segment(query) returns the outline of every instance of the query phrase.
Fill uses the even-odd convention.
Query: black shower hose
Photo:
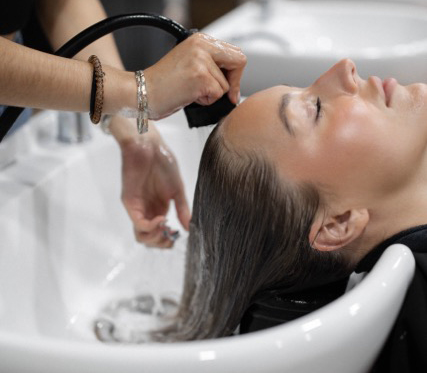
[[[195,31],[188,30],[176,22],[164,16],[146,13],[138,13],[134,14],[130,14],[114,16],[101,21],[84,30],[71,39],[53,54],[63,57],[71,58],[87,46],[98,39],[116,30],[129,27],[140,26],[151,26],[161,29],[175,37],[177,44],[183,41]],[[228,99],[225,94],[221,99],[211,106],[201,106],[194,103],[184,108],[190,127],[196,127],[216,123],[223,116],[227,114],[234,106]],[[3,113],[0,118],[0,142],[4,137],[10,129],[24,108],[15,107],[9,106]]]

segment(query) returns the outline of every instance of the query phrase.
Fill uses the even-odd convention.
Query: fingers
[[[223,41],[215,40],[214,44],[215,52],[212,53],[212,57],[217,66],[223,69],[227,70],[226,75],[228,83],[227,89],[224,89],[224,93],[228,91],[230,100],[237,105],[240,99],[240,83],[247,60],[241,49],[233,45]],[[216,75],[213,76],[218,79]],[[223,88],[224,85],[220,83]]]
[[[218,40],[202,33],[195,33],[173,49],[154,65],[144,70],[146,82],[149,106],[149,118],[154,119],[163,118],[194,102],[206,105],[211,104],[228,92],[231,102],[238,103],[240,88],[240,82],[246,62],[246,57],[238,47],[223,41]]]
[[[226,76],[224,76],[224,74],[218,66],[214,64],[212,64],[209,68],[209,73],[218,84],[222,91],[220,97],[231,88],[228,81],[227,80]]]
[[[166,224],[166,220],[165,216],[157,216],[152,219],[148,219],[144,218],[141,212],[133,211],[129,213],[132,221],[134,225],[134,229],[135,237],[138,242],[146,244],[147,246],[154,247],[152,246],[168,248],[173,246],[173,241],[166,238],[162,233],[167,229]]]
[[[216,39],[208,35],[201,33],[197,33],[192,36],[192,38],[197,38],[201,42],[203,46],[211,55],[213,59],[217,64],[220,68],[224,68],[228,70],[234,69],[241,66],[246,64],[246,57],[243,53],[240,48],[234,45],[221,40]]]
[[[214,101],[222,96],[228,90],[230,101],[236,104],[240,101],[240,83],[247,60],[240,48],[224,41],[218,40],[202,33],[197,33],[190,37],[195,39],[196,46],[203,49],[210,54],[213,63],[208,68],[211,75],[216,81],[222,89],[222,94],[215,92],[216,97]],[[227,71],[225,77],[221,70],[221,69]],[[213,82],[211,85],[216,86]]]
[[[227,71],[227,77],[230,87],[228,93],[230,101],[235,104],[238,104],[240,100],[240,83],[243,73],[244,69],[244,65],[243,67],[232,70]]]
[[[191,215],[190,210],[182,187],[180,191],[175,197],[174,200],[178,218],[183,227],[188,231],[191,217]]]
[[[148,219],[144,218],[142,214],[137,212],[130,212],[131,219],[133,223],[136,230],[142,232],[151,232],[155,230],[158,226],[165,222],[166,219],[165,216],[157,216],[152,219]]]
[[[151,231],[147,231],[139,230],[135,225],[134,228],[135,237],[138,242],[143,243],[148,247],[171,248],[176,240],[179,236],[179,232],[172,229],[166,225],[166,220],[162,216],[163,220]]]
[[[217,80],[211,78],[211,82],[204,87],[202,96],[197,99],[196,102],[202,105],[210,105],[212,104],[220,98],[226,92],[220,85]]]

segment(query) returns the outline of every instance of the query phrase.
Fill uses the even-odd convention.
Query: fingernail
[[[180,236],[180,232],[178,231],[174,231],[176,232],[171,232],[170,237],[170,238],[172,241],[176,241]]]
[[[164,230],[162,233],[164,237],[172,241],[176,241],[179,237],[180,235],[179,231],[176,231]]]
[[[240,89],[239,92],[237,94],[237,99],[236,104],[239,104],[240,103],[241,95]]]

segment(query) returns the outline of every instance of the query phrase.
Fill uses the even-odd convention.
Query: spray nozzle
[[[196,103],[191,104],[184,108],[184,111],[190,128],[197,127],[205,126],[210,124],[214,124],[218,123],[221,118],[229,114],[236,106],[236,105],[231,102],[228,96],[228,94],[224,94],[221,98],[214,103],[208,106],[203,106]]]

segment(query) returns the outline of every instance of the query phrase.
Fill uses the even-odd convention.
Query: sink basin
[[[18,152],[15,162],[0,171],[0,373],[147,373],[198,372],[217,373],[228,372],[267,373],[291,372],[306,373],[315,371],[330,372],[365,373],[372,364],[392,326],[414,272],[414,261],[411,251],[399,244],[388,249],[372,272],[339,299],[316,311],[289,323],[258,332],[213,340],[166,344],[111,344],[98,342],[94,333],[94,321],[112,300],[126,300],[136,296],[149,301],[148,294],[177,299],[182,289],[186,235],[183,231],[173,250],[149,249],[135,242],[131,224],[120,201],[120,156],[118,147],[112,138],[94,130],[92,140],[86,144],[66,145],[57,143],[45,135],[56,131],[57,113],[48,112],[37,115],[14,135]],[[158,128],[178,159],[189,198],[193,194],[201,151],[210,129],[188,130],[182,111],[158,123]],[[169,216],[171,227],[180,227],[172,210]]]
[[[202,31],[240,46],[249,59],[242,83],[242,95],[248,95],[258,90],[282,83],[303,87],[310,85],[324,72],[342,58],[351,58],[356,64],[359,74],[363,77],[376,75],[382,78],[394,77],[402,84],[409,84],[415,82],[426,82],[427,76],[427,7],[412,4],[388,3],[365,1],[286,1],[268,0],[260,2],[250,2],[239,7],[210,25]]]

